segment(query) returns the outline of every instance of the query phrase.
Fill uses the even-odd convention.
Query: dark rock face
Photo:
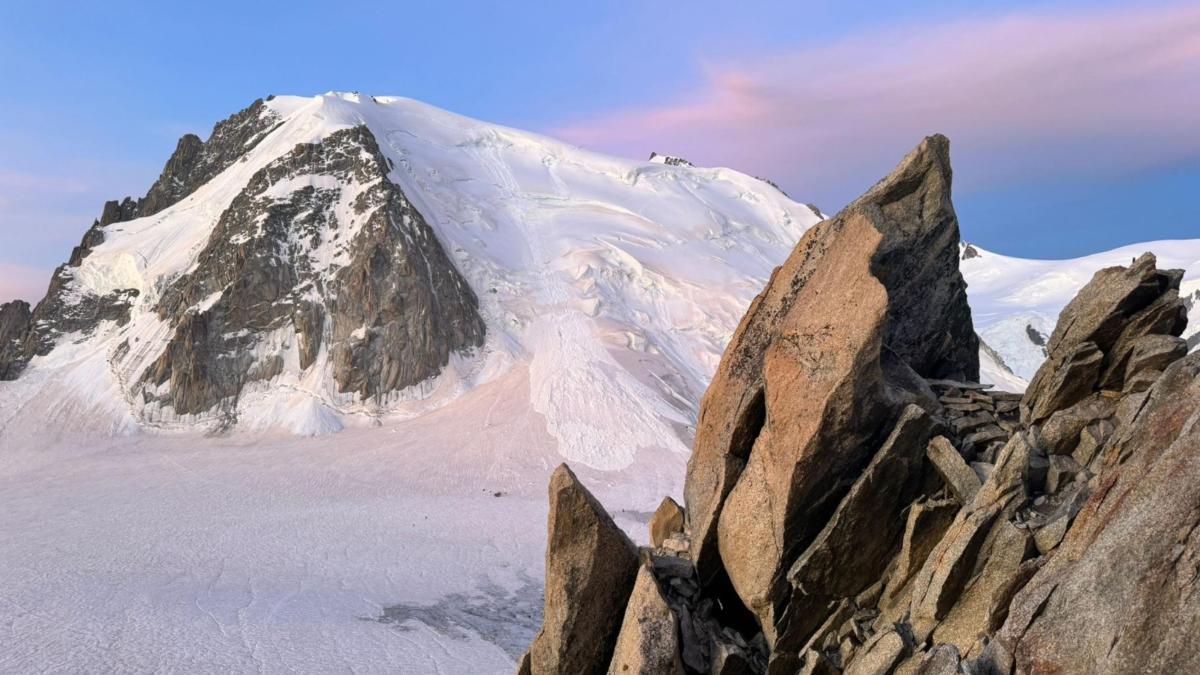
[[[876,227],[884,237],[879,250],[872,259],[872,272],[884,285],[889,295],[888,322],[883,344],[922,377],[978,380],[978,339],[974,332],[965,284],[958,267],[959,226],[951,200],[951,171],[948,139],[941,135],[928,137],[891,174],[851,205],[880,209]]]
[[[138,217],[154,214],[178,202],[223,171],[251,150],[278,125],[279,120],[259,99],[243,110],[216,125],[207,141],[203,142],[193,134],[183,135],[160,176],[138,205]]]
[[[141,377],[154,400],[182,415],[233,404],[245,383],[272,378],[283,369],[284,354],[265,346],[272,331],[288,330],[298,342],[301,369],[308,368],[325,348],[340,392],[353,392],[365,399],[412,386],[439,373],[452,353],[480,345],[485,331],[474,294],[446,256],[433,232],[397,186],[387,180],[388,166],[368,128],[361,126],[339,131],[314,144],[304,144],[260,170],[221,216],[193,270],[166,287],[156,308],[161,318],[174,324],[174,333],[163,353]],[[318,176],[332,178],[331,187],[304,186],[280,197],[270,191],[281,182]],[[341,238],[348,224],[338,222],[337,208],[348,205],[357,223],[352,238]]]
[[[105,228],[113,224],[155,214],[181,200],[241,157],[270,132],[278,122],[277,117],[258,100],[246,109],[217,124],[208,142],[202,142],[194,135],[184,136],[159,178],[144,198],[136,200],[129,197],[105,203],[101,215],[85,233],[79,246],[74,248],[67,263],[55,269],[46,295],[33,311],[33,317],[20,349],[0,353],[0,379],[15,379],[32,357],[49,353],[63,334],[75,332],[90,333],[104,320],[113,320],[122,324],[127,321],[130,304],[137,294],[136,289],[120,289],[104,296],[72,293],[73,268],[79,267],[92,250],[103,242]]]
[[[15,373],[11,375],[7,372],[23,349],[23,344],[32,320],[32,314],[29,304],[20,300],[15,300],[0,305],[0,380],[6,380],[15,378]]]

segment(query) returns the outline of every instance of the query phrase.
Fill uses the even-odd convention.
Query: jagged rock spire
[[[718,585],[726,572],[744,602],[766,623],[774,623],[783,574],[815,533],[813,516],[847,487],[839,485],[828,492],[827,480],[864,463],[881,440],[880,420],[896,420],[903,402],[924,397],[919,377],[978,377],[978,348],[958,262],[959,232],[950,196],[949,142],[942,136],[930,136],[905,158],[892,173],[835,217],[809,230],[751,307],[729,345],[703,403],[685,491],[692,535],[693,555],[703,581]],[[747,547],[747,540],[774,544]]]

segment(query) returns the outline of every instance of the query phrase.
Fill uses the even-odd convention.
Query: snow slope
[[[962,261],[961,270],[968,283],[968,293],[976,329],[985,342],[996,351],[1019,381],[1031,378],[1046,355],[1038,340],[1048,340],[1061,310],[1100,268],[1127,264],[1148,250],[1157,256],[1159,269],[1176,268],[1186,270],[1180,294],[1185,299],[1200,291],[1200,239],[1154,241],[1126,246],[1070,260],[1040,260],[1016,258],[994,253],[973,245],[978,255]],[[1196,296],[1198,301],[1193,304],[1184,338],[1200,334],[1200,296]]]
[[[250,385],[242,394],[237,417],[244,428],[316,434],[383,419],[412,417],[442,405],[522,364],[529,368],[531,406],[544,416],[566,459],[614,470],[629,465],[640,449],[655,448],[686,454],[696,404],[734,326],[769,274],[818,216],[765,182],[733,171],[620,160],[592,153],[538,135],[474,121],[411,100],[332,93],[311,98],[275,97],[261,114],[278,116],[279,124],[244,157],[181,202],[153,216],[113,225],[75,274],[81,291],[101,295],[122,287],[140,291],[127,326],[108,324],[88,338],[65,340],[47,356],[35,358],[19,382],[0,389],[0,429],[13,426],[21,411],[49,411],[48,426],[131,432],[140,428],[186,429],[211,422],[204,415],[180,416],[143,401],[133,386],[169,336],[168,327],[152,310],[167,282],[189,271],[221,214],[254,173],[300,143],[313,143],[342,128],[366,124],[393,168],[390,175],[422,213],[480,299],[489,339],[480,354],[455,360],[441,376],[379,403],[336,392],[323,352],[315,366],[303,371],[294,365],[269,382]],[[271,349],[294,354],[289,333],[267,340]],[[349,235],[354,217],[342,212],[338,220]],[[289,181],[274,188],[281,194],[298,188]],[[128,354],[117,355],[117,344],[132,344]]]

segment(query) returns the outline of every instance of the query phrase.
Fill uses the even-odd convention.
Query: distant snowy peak
[[[627,467],[647,447],[681,458],[688,450],[699,401],[730,337],[750,303],[805,231],[825,217],[816,207],[794,202],[768,181],[734,171],[667,160],[633,161],[597,154],[540,135],[480,122],[404,98],[330,93],[313,97],[271,96],[217,124],[208,140],[185,136],[144,198],[110,202],[52,280],[46,297],[34,308],[15,302],[0,307],[0,380],[0,435],[33,421],[47,428],[86,427],[108,431],[222,426],[324,434],[350,424],[413,416],[450,404],[484,384],[509,376],[525,383],[513,393],[538,415],[566,458],[598,468]],[[1099,267],[1125,263],[1145,250],[1158,252],[1160,268],[1184,268],[1194,346],[1200,317],[1200,241],[1153,242],[1070,261],[1022,260],[964,244],[959,255],[977,329],[987,347],[981,357],[985,379],[1018,390],[1042,358],[1041,346],[1063,306]]]
[[[233,407],[246,384],[275,378],[285,370],[302,372],[314,368],[329,375],[336,394],[378,400],[438,375],[452,354],[482,345],[485,330],[474,294],[456,270],[420,213],[386,176],[390,168],[368,127],[362,125],[336,130],[315,143],[301,143],[254,173],[220,218],[189,271],[167,282],[153,307],[158,319],[170,325],[170,338],[152,363],[134,365],[143,399],[177,414],[200,414],[223,405],[234,420]]]
[[[732,330],[768,276],[818,215],[758,179],[725,169],[629,161],[592,153],[542,136],[471,120],[408,99],[332,93],[314,97],[270,97],[220,123],[207,141],[185,136],[147,197],[110,203],[31,316],[17,306],[5,311],[0,360],[20,380],[0,387],[0,399],[41,407],[49,419],[105,419],[111,428],[228,424],[321,433],[358,419],[417,414],[517,368],[529,371],[529,401],[568,455],[595,466],[622,466],[647,445],[685,453],[695,406]],[[1,406],[0,430],[17,407]],[[625,431],[615,438],[614,418],[626,420]]]

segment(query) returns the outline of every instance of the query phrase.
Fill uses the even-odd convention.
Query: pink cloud
[[[1182,6],[1050,14],[1040,13],[907,26],[823,43],[707,67],[706,85],[675,100],[644,108],[618,111],[565,126],[550,133],[580,145],[628,156],[644,156],[652,150],[681,155],[701,164],[730,166],[780,180],[802,197],[886,171],[899,155],[928,133],[941,132],[951,136],[961,184],[1031,176],[1130,171],[1200,156],[1197,113],[1200,109],[1200,6]]]
[[[0,304],[15,299],[22,299],[33,305],[45,295],[52,270],[5,263],[0,263]]]

